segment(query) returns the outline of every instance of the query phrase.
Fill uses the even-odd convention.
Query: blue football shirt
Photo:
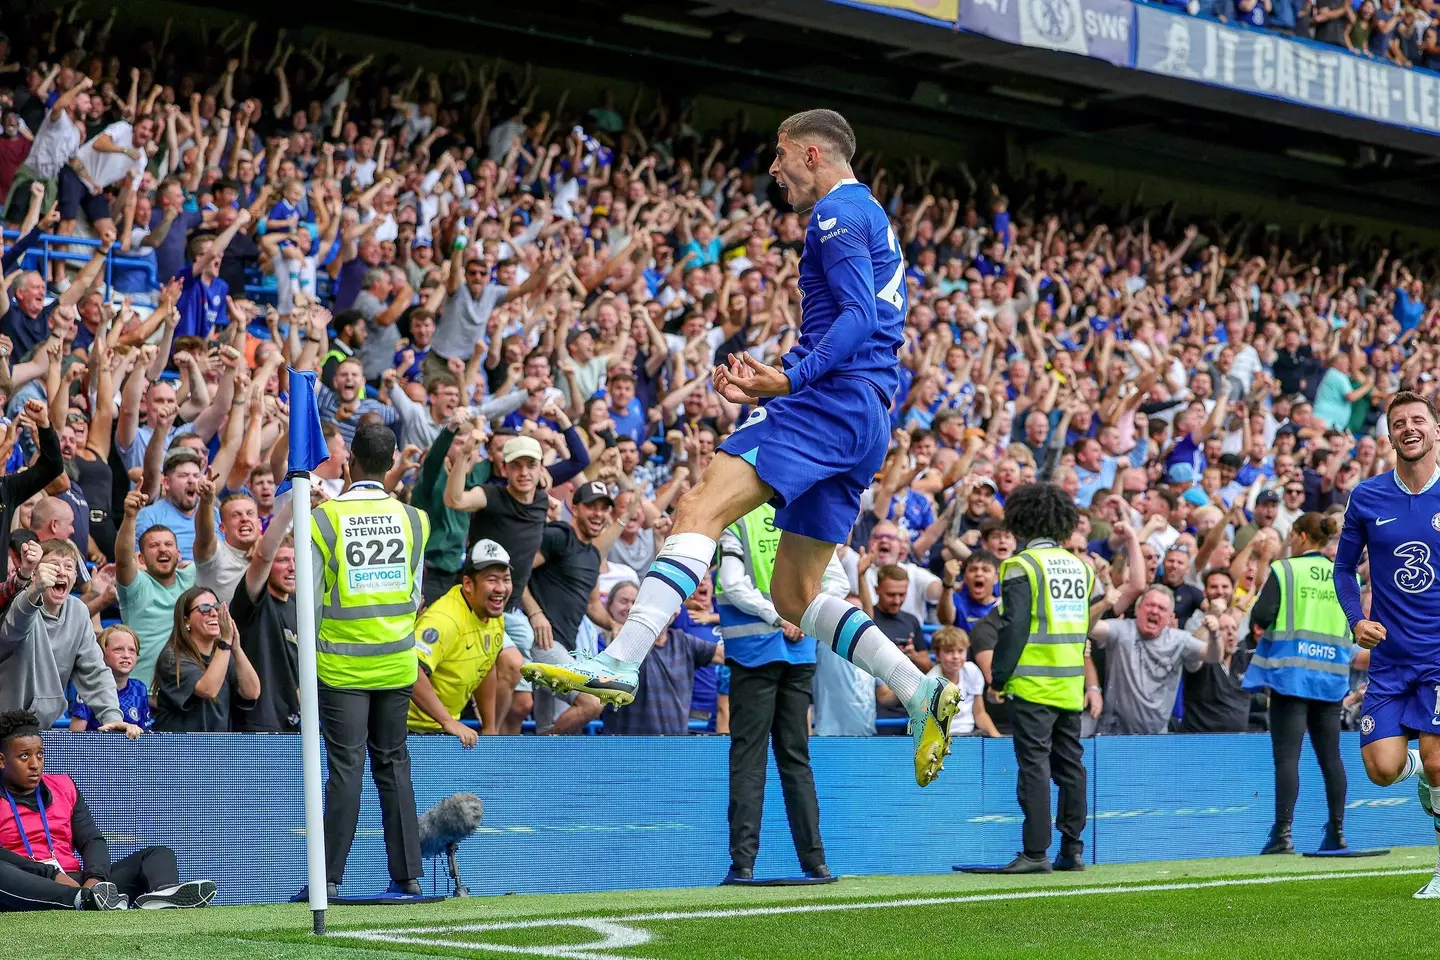
[[[828,376],[855,378],[871,383],[887,403],[898,385],[898,356],[907,308],[904,258],[886,212],[867,187],[853,179],[843,179],[816,203],[809,220],[799,276],[802,316],[799,340],[782,359],[794,393]]]
[[[1335,578],[1337,597],[1352,627],[1364,617],[1356,574],[1364,551],[1368,550],[1372,590],[1370,618],[1386,626],[1386,638],[1371,651],[1371,668],[1440,662],[1440,587],[1436,581],[1440,560],[1440,470],[1416,495],[1408,492],[1392,470],[1358,484],[1351,495],[1336,557]]]

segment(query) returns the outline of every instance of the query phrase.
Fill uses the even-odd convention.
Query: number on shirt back
[[[1410,593],[1421,593],[1430,588],[1435,580],[1435,573],[1431,563],[1431,550],[1428,544],[1421,541],[1409,541],[1398,546],[1394,552],[1395,556],[1406,562],[1394,572],[1394,582],[1400,590]]]
[[[905,266],[902,256],[901,261],[891,279],[877,294],[877,298],[890,304],[898,310],[903,311],[905,302],[903,289]],[[899,246],[897,237],[892,227],[887,224],[887,239],[888,247],[891,252],[898,252]]]

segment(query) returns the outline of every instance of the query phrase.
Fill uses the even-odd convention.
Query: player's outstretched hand
[[[712,385],[719,394],[732,403],[754,405],[758,403],[758,398],[747,392],[745,386],[733,377],[728,367],[724,365],[714,367],[712,374]]]
[[[750,353],[746,352],[738,355],[730,355],[730,365],[732,372],[748,371],[749,376],[744,382],[751,395],[759,397],[787,396],[791,391],[790,379],[781,368],[762,363],[754,358]]]
[[[1364,649],[1372,649],[1385,639],[1387,631],[1384,625],[1378,622],[1370,620],[1362,620],[1357,623],[1354,630],[1355,640],[1358,645]]]

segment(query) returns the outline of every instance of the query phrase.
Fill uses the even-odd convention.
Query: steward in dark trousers
[[[1021,486],[1006,499],[1005,525],[1027,548],[1002,562],[999,636],[991,665],[990,700],[1004,698],[1009,704],[1018,773],[1017,796],[1024,815],[1022,852],[1007,866],[974,871],[1001,873],[1039,873],[1083,869],[1083,832],[1086,821],[1086,774],[1081,743],[1081,721],[1085,692],[1085,662],[1090,600],[1096,585],[1091,567],[1058,545],[1069,537],[1079,520],[1072,500],[1053,484],[1038,483]],[[1055,824],[1062,836],[1060,856],[1053,865],[1048,855],[1051,840],[1050,785],[1052,778],[1060,790]]]
[[[357,827],[366,752],[379,795],[391,891],[418,896],[422,864],[407,737],[410,700],[419,667],[414,632],[421,596],[420,565],[430,528],[424,513],[389,496],[380,482],[393,463],[396,440],[389,427],[372,423],[358,428],[352,445],[349,490],[311,510],[316,605],[318,694],[321,730],[327,749],[328,778],[325,793],[325,835],[327,883],[331,896],[337,894]]]
[[[1348,783],[1340,750],[1341,704],[1349,689],[1349,676],[1355,648],[1346,617],[1335,596],[1334,563],[1319,551],[1340,532],[1341,518],[1311,511],[1294,521],[1289,536],[1290,558],[1275,560],[1251,612],[1251,625],[1261,636],[1243,683],[1245,690],[1269,690],[1269,726],[1271,731],[1276,784],[1275,819],[1263,854],[1293,854],[1292,823],[1299,792],[1299,763],[1304,735],[1307,730],[1323,776],[1329,815],[1320,850],[1332,854],[1348,849],[1342,832]]]
[[[771,743],[780,778],[785,806],[797,856],[805,875],[815,881],[830,878],[819,830],[819,810],[808,750],[809,720],[817,642],[780,618],[772,603],[769,588],[781,531],[773,525],[774,507],[766,503],[724,530],[718,541],[720,561],[716,599],[727,665],[730,669],[730,800],[728,810],[731,864],[726,883],[750,882],[758,849],[766,776],[766,746]],[[842,568],[833,557],[824,583],[837,582],[842,596],[849,585]]]

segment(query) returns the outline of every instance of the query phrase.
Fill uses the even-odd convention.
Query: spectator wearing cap
[[[599,584],[604,561],[626,524],[639,510],[639,497],[629,497],[624,512],[616,517],[614,500],[606,483],[590,480],[578,486],[572,499],[572,522],[547,522],[529,588],[523,602],[529,613],[541,612],[553,627],[553,643],[543,644],[538,629],[533,655],[537,662],[567,664],[572,658],[581,624],[586,617],[603,631],[615,627],[604,605]],[[558,696],[542,691],[535,696],[536,732],[576,733],[600,714],[601,702],[587,694]],[[688,719],[690,696],[687,691],[683,708]],[[558,703],[563,700],[569,707],[562,711]]]
[[[188,448],[178,448],[170,451],[165,458],[160,499],[139,511],[135,526],[135,535],[140,538],[152,526],[161,525],[173,532],[182,560],[193,561],[196,532],[196,514],[199,503],[199,488],[202,475],[202,457]]]
[[[1259,531],[1266,529],[1275,529],[1280,509],[1281,496],[1274,489],[1261,491],[1256,499],[1252,520],[1239,528],[1234,535],[1234,545],[1237,550],[1242,550]],[[1303,498],[1303,484],[1297,479],[1288,482],[1299,489]]]
[[[407,722],[410,733],[446,733],[456,737],[467,749],[476,743],[476,732],[459,719],[472,702],[484,735],[500,733],[496,710],[497,675],[494,669],[505,640],[504,612],[509,604],[513,587],[509,554],[496,541],[485,539],[476,542],[467,553],[459,582],[423,611],[416,624],[416,645],[420,663]]]
[[[533,658],[537,639],[549,646],[553,643],[551,621],[540,605],[524,598],[545,533],[549,499],[538,487],[545,454],[538,440],[528,436],[510,436],[500,449],[499,463],[491,459],[491,481],[467,486],[482,449],[475,434],[467,429],[446,449],[448,427],[429,454],[448,458],[442,498],[443,506],[456,515],[470,514],[469,543],[490,539],[500,545],[511,559],[512,594],[505,615],[506,640],[498,664],[500,689],[497,696],[497,711],[502,733],[518,734],[524,718],[530,714],[534,701],[531,684],[520,676],[521,666]],[[552,483],[565,483],[589,463],[584,447],[573,433],[567,431],[567,440],[574,455],[551,472]],[[443,569],[455,560],[427,553],[427,566]],[[432,481],[422,472],[421,487]],[[446,455],[453,448],[454,461]]]
[[[1190,463],[1179,463],[1171,466],[1167,469],[1165,476],[1165,484],[1178,496],[1183,495],[1196,481],[1196,471]]]

